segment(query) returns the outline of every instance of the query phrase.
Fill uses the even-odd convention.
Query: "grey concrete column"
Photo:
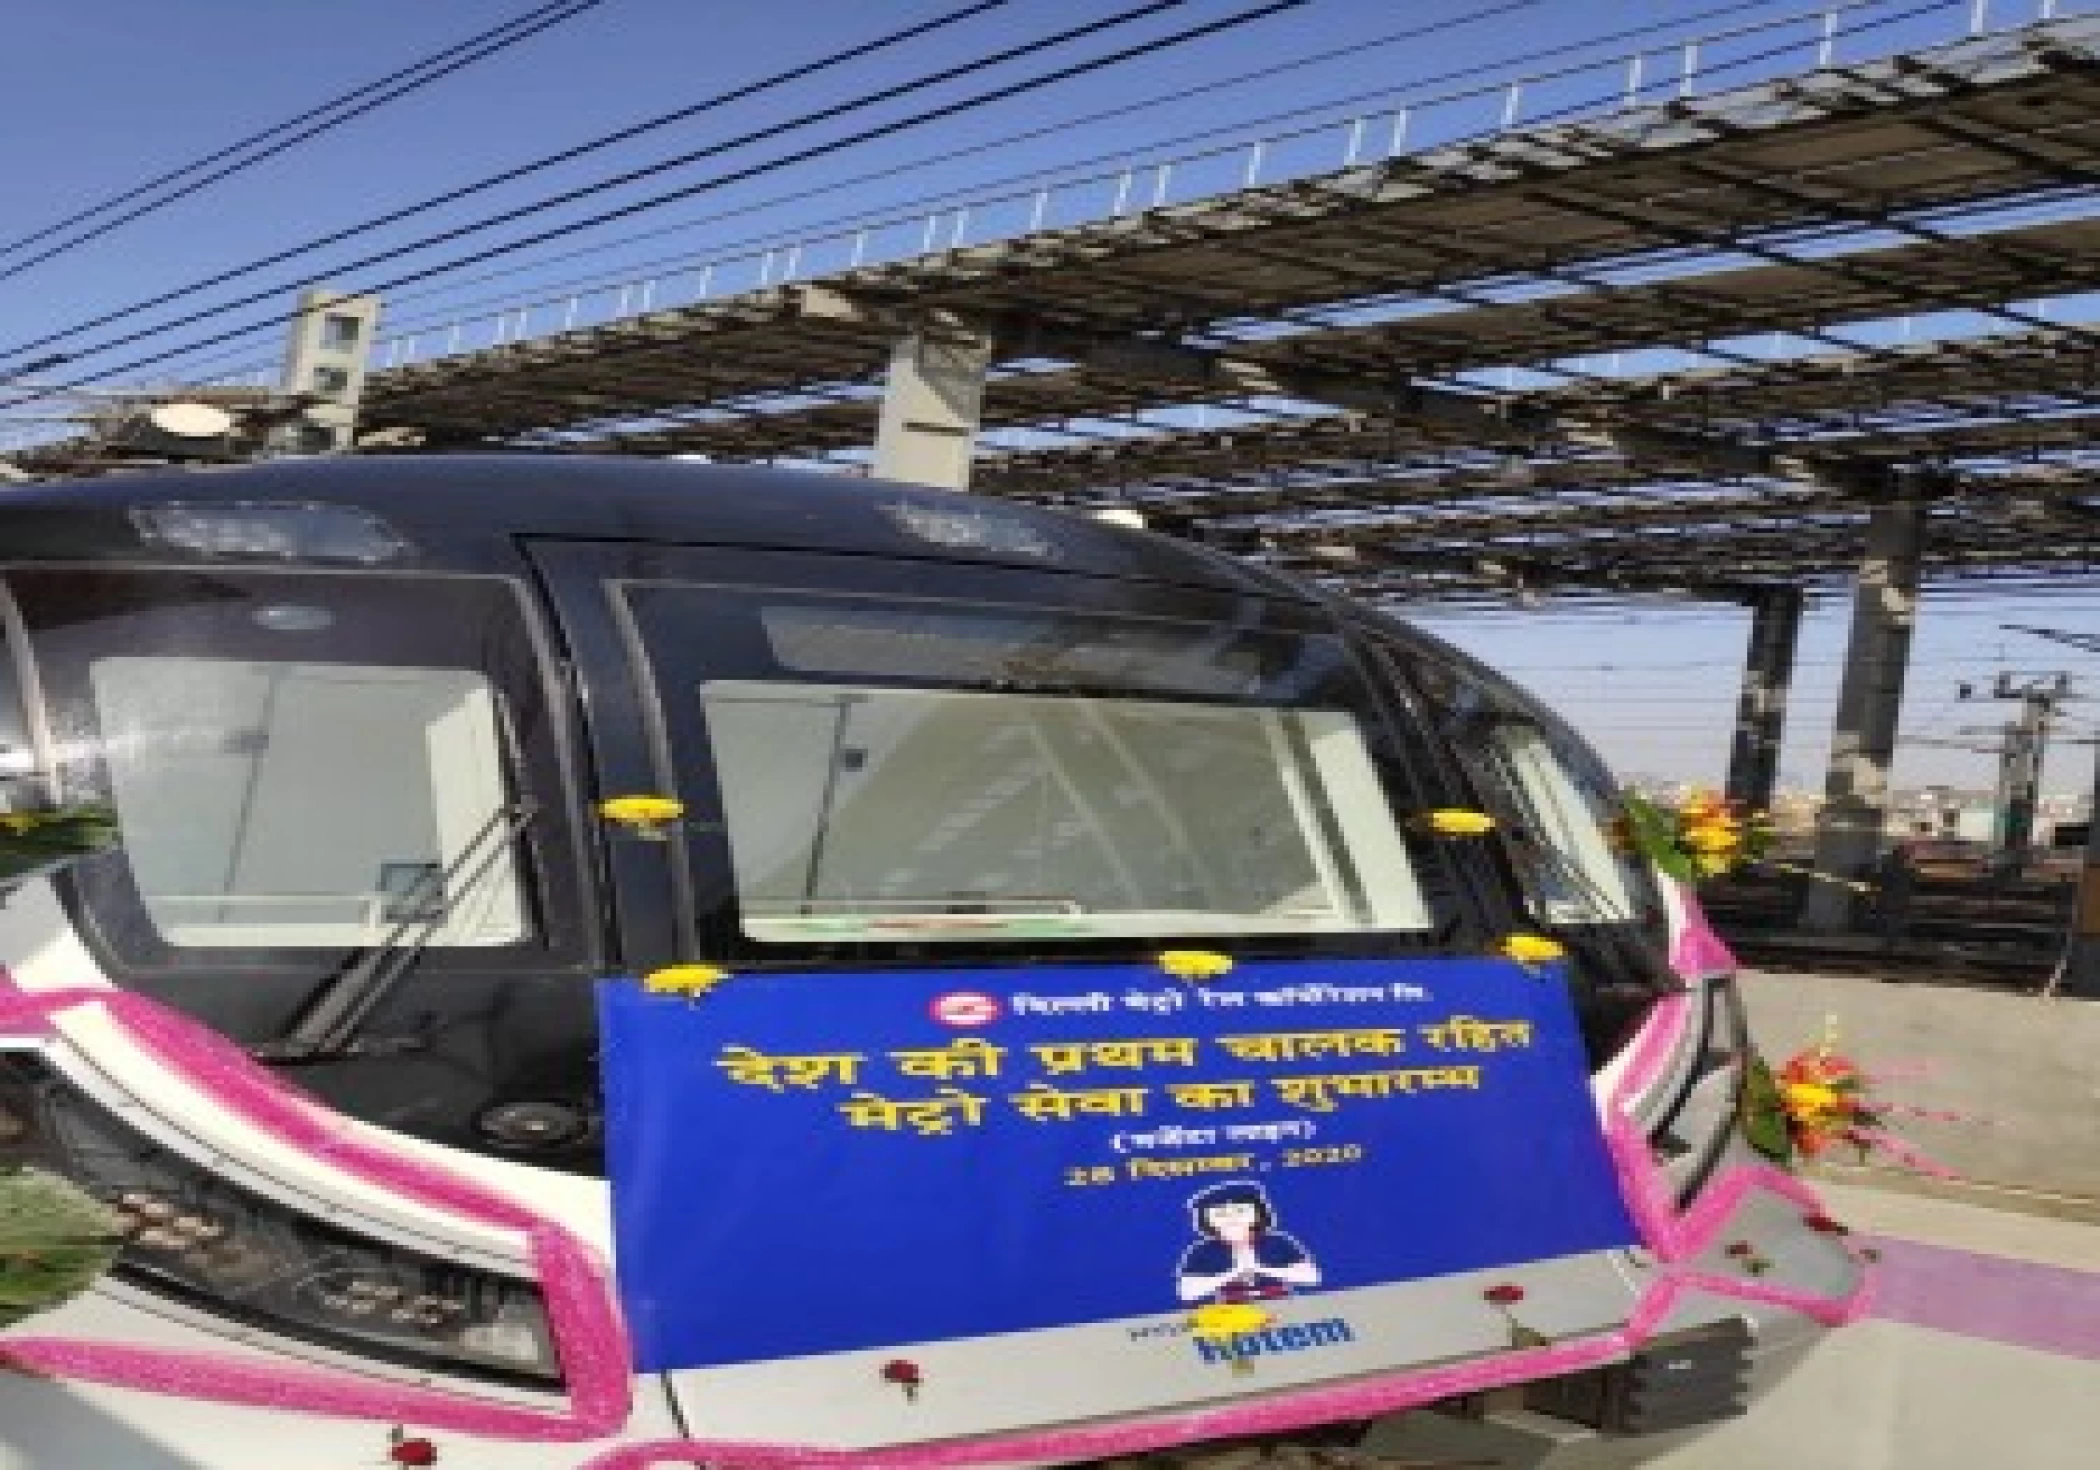
[[[873,473],[878,477],[958,490],[967,489],[983,390],[993,351],[992,336],[956,318],[931,321],[898,342],[892,352],[875,445]]]
[[[349,450],[353,442],[359,401],[380,316],[380,299],[375,296],[354,296],[312,288],[302,293],[288,332],[282,387],[287,394],[308,396],[312,401],[301,419],[273,435],[274,447],[285,453],[325,453]]]
[[[1751,601],[1752,617],[1726,784],[1726,796],[1753,810],[1769,810],[1774,795],[1789,691],[1805,598],[1803,589],[1776,587],[1760,590]]]
[[[1871,866],[1879,853],[1888,802],[1888,774],[1894,748],[1922,570],[1926,505],[1908,498],[1875,506],[1868,522],[1833,733],[1823,807],[1817,827],[1814,867],[1821,873],[1855,879]],[[1833,882],[1810,882],[1800,926],[1816,932],[1840,932],[1851,926],[1854,904],[1852,891]]]

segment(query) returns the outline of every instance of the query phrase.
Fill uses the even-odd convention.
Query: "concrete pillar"
[[[993,350],[992,336],[957,318],[943,314],[898,341],[892,353],[876,438],[873,474],[878,477],[958,490],[967,490],[982,395]]]
[[[284,393],[307,396],[313,400],[301,419],[273,435],[273,447],[288,454],[344,452],[352,446],[359,402],[380,314],[380,299],[313,289],[303,292],[289,328],[282,386]]]
[[[1824,805],[1818,820],[1814,864],[1816,871],[1844,878],[1857,878],[1874,863],[1880,849],[1888,801],[1888,775],[1897,730],[1922,567],[1926,505],[1920,500],[1902,499],[1875,506],[1868,521],[1831,746]],[[1853,891],[1833,882],[1810,882],[1800,927],[1833,934],[1851,927]]]
[[[1775,587],[1758,591],[1751,600],[1752,617],[1726,785],[1726,796],[1752,810],[1768,810],[1773,802],[1789,689],[1806,595],[1800,588]]]

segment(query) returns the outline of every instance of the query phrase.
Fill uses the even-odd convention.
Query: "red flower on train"
[[[387,1458],[390,1463],[403,1466],[424,1467],[435,1465],[439,1457],[437,1447],[433,1441],[420,1436],[412,1437],[398,1426],[390,1433]]]
[[[901,1388],[908,1400],[915,1400],[919,1389],[924,1384],[924,1372],[917,1363],[902,1358],[886,1362],[880,1371],[880,1377],[884,1382]]]

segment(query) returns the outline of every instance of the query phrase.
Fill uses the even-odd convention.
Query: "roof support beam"
[[[1398,381],[1381,381],[1360,375],[1263,363],[1212,350],[1149,338],[1094,339],[1074,345],[1072,354],[1084,370],[1113,377],[1182,385],[1236,398],[1276,397],[1325,404],[1358,414],[1462,428],[1489,443],[1529,442],[1553,423],[1550,414],[1517,408],[1500,399]]]

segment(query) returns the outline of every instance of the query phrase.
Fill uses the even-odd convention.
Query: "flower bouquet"
[[[1953,1177],[1951,1172],[1892,1131],[1889,1120],[1896,1114],[1948,1121],[1975,1121],[1959,1113],[1906,1106],[1884,1100],[1876,1090],[1877,1077],[1838,1049],[1834,1023],[1820,1041],[1795,1053],[1774,1073],[1758,1059],[1750,1071],[1742,1101],[1746,1136],[1755,1149],[1781,1162],[1818,1160],[1840,1144],[1854,1149],[1857,1163],[1880,1154],[1907,1168],[1942,1177]]]
[[[1722,875],[1747,862],[1761,858],[1770,845],[1771,827],[1766,817],[1744,813],[1738,804],[1699,792],[1674,805],[1629,792],[1624,794],[1614,836],[1622,850],[1642,857],[1668,876],[1687,883]]]

